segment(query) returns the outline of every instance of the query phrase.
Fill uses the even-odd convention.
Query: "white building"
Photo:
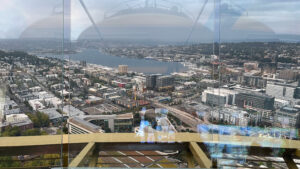
[[[203,102],[210,105],[223,105],[221,106],[228,105],[235,105],[235,98],[237,93],[238,95],[238,92],[233,90],[226,89],[220,88],[208,88],[202,92],[202,102]]]
[[[221,108],[223,109],[211,111],[211,117],[215,118],[215,119],[219,120],[219,119],[224,122],[231,125],[243,126],[247,126],[250,119],[249,120],[249,116],[247,112],[239,109],[233,108]]]
[[[289,100],[293,100],[294,98],[294,94],[297,87],[293,85],[286,84],[280,83],[276,83],[270,82],[268,81],[266,88],[266,94],[273,96],[278,99]]]
[[[66,105],[64,106],[62,111],[64,116],[72,117],[77,116],[81,116],[86,114],[80,110],[76,108],[71,105]]]
[[[2,116],[6,115],[13,114],[18,114],[20,113],[20,109],[18,105],[15,102],[15,101],[8,99],[10,98],[5,98],[3,102],[1,100],[0,103],[0,114],[4,115]]]
[[[128,65],[119,65],[118,68],[118,72],[122,74],[126,74],[128,71]]]
[[[44,104],[41,103],[41,100],[37,99],[33,99],[35,100],[29,100],[28,102],[30,106],[31,106],[34,111],[38,110],[43,109],[45,108]]]

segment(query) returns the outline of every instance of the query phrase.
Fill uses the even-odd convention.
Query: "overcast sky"
[[[222,3],[230,4],[243,15],[264,23],[274,30],[275,33],[282,34],[296,34],[300,35],[300,0],[221,0]],[[18,38],[23,31],[29,26],[34,23],[61,11],[62,5],[62,0],[0,0],[0,38]],[[132,6],[143,6],[145,1],[146,0],[84,0],[85,3],[91,14],[96,22],[100,22],[103,18],[105,13],[109,14],[120,9]],[[72,39],[76,39],[82,31],[91,25],[91,23],[80,4],[78,0],[71,0],[71,25],[72,29],[71,33]],[[195,18],[205,0],[157,0],[157,4],[177,4],[182,7],[183,11],[192,18]],[[213,0],[209,0],[209,1],[199,22],[206,25],[207,27],[212,28],[212,24],[208,19],[212,17],[214,9]],[[171,1],[171,3],[166,3],[166,1]]]

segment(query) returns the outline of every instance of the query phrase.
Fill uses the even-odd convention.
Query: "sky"
[[[262,22],[271,28],[276,34],[295,34],[300,35],[300,0],[207,0],[209,1],[203,13],[200,18],[199,22],[205,25],[211,29],[213,28],[211,19],[214,13],[214,1],[221,1],[221,4],[229,4],[226,9],[234,11],[240,11],[241,15]],[[55,14],[58,15],[62,8],[62,0],[0,0],[0,39],[10,38],[18,38],[26,28],[40,20],[44,19]],[[118,10],[130,7],[138,6],[142,6],[145,4],[145,0],[83,0],[95,21],[100,23],[103,19],[105,14],[109,15]],[[91,23],[79,2],[79,0],[71,0],[71,36],[73,40],[79,36],[81,32],[91,25]],[[205,0],[156,0],[158,5],[176,4],[181,7],[184,12],[193,19],[195,19]],[[225,9],[223,5],[221,8],[221,14]],[[149,0],[149,3],[154,2],[154,0]],[[232,15],[235,15],[233,11]]]

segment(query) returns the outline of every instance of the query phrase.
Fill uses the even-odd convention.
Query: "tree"
[[[50,123],[50,121],[48,115],[45,114],[40,112],[36,112],[36,114],[29,114],[29,118],[30,118],[34,125],[34,127],[39,128],[44,127],[48,127]]]
[[[40,129],[29,129],[25,131],[21,134],[24,136],[31,136],[42,135],[42,131],[41,133]]]
[[[20,136],[21,135],[21,131],[20,128],[15,126],[15,127],[10,126],[6,128],[4,132],[3,132],[1,136],[5,136],[3,137],[8,136]]]

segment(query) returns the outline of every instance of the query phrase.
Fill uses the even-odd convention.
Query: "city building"
[[[32,122],[26,114],[10,114],[5,116],[5,122],[1,123],[1,120],[0,123],[0,131],[2,131],[6,129],[6,128],[10,126],[14,127],[18,127],[23,131],[28,130],[26,129],[31,129],[33,128],[33,124]]]
[[[40,110],[40,112],[46,114],[49,118],[50,122],[54,124],[52,125],[59,125],[63,118],[63,115],[58,112],[56,108],[51,108],[47,109],[44,109]]]
[[[115,103],[124,107],[129,108],[129,109],[134,108],[138,106],[139,106],[139,105],[138,101],[132,99],[126,98],[117,98],[116,100],[115,98]]]
[[[66,117],[71,117],[84,115],[86,114],[82,111],[78,109],[71,105],[64,105],[63,109],[62,110],[63,115]]]
[[[0,102],[0,114],[5,115],[14,114],[18,114],[20,113],[20,109],[18,105],[17,105],[15,101],[8,98],[5,98],[3,102]]]
[[[257,70],[258,69],[258,65],[260,65],[256,62],[246,62],[248,63],[244,63],[244,70],[245,72],[249,72],[253,70]]]
[[[85,67],[87,66],[87,62],[85,60],[81,60],[83,61],[80,61],[80,66]]]
[[[278,77],[279,79],[290,80],[296,80],[298,76],[298,74],[299,74],[297,70],[286,69],[284,70],[280,70],[279,73]]]
[[[220,88],[208,88],[202,92],[202,102],[203,102],[209,105],[219,106],[230,105],[235,105],[235,103],[236,95],[239,93],[233,90],[226,89]]]
[[[133,128],[133,114],[131,113],[127,113],[125,114],[121,114],[115,115],[117,114],[107,115],[88,115],[72,117],[68,119],[69,128],[69,132],[71,133],[78,134],[88,133],[107,132],[132,132]]]
[[[276,122],[280,123],[282,127],[288,128],[292,128],[295,127],[298,114],[298,109],[286,106],[284,107],[283,107],[279,110],[277,110],[275,114],[275,118]]]
[[[223,123],[231,125],[244,126],[248,126],[248,122],[250,121],[249,115],[247,112],[235,107],[230,107],[226,108],[223,108],[218,110],[214,110],[210,112],[211,116],[212,117],[217,120],[221,121]]]
[[[268,81],[266,88],[266,94],[273,96],[279,99],[290,100],[292,100],[298,97],[299,90],[300,90],[296,83],[285,84],[287,83],[272,82]]]
[[[161,75],[155,74],[151,75],[148,75],[146,78],[146,88],[149,89],[155,89],[156,85],[156,79]]]
[[[219,87],[219,83],[220,85],[219,81],[210,79],[203,79],[199,82],[200,86],[201,87],[205,89],[209,87],[211,87],[215,88]]]
[[[239,76],[238,79],[238,83],[239,83],[244,86],[246,86],[258,88],[265,88],[267,83],[267,80],[262,78],[263,77],[258,76],[254,76],[245,74],[243,76]]]
[[[133,130],[133,114],[131,113],[124,113],[126,114],[121,114],[103,115],[90,115],[82,116],[81,118],[89,122],[101,127],[105,132],[132,132]]]
[[[118,68],[118,73],[123,74],[127,74],[128,72],[128,65],[119,65]]]
[[[102,133],[103,131],[100,127],[84,120],[82,118],[76,117],[70,117],[72,118],[68,118],[67,123],[68,121],[68,132],[71,134],[80,134],[97,133]]]
[[[159,76],[158,78],[157,76],[156,83],[156,89],[160,91],[165,89],[169,89],[174,87],[174,78],[171,76]]]
[[[236,95],[236,100],[235,102],[237,106],[243,108],[256,109],[273,110],[274,108],[274,102],[275,98],[272,96],[267,95],[262,93],[254,92],[241,92]]]

